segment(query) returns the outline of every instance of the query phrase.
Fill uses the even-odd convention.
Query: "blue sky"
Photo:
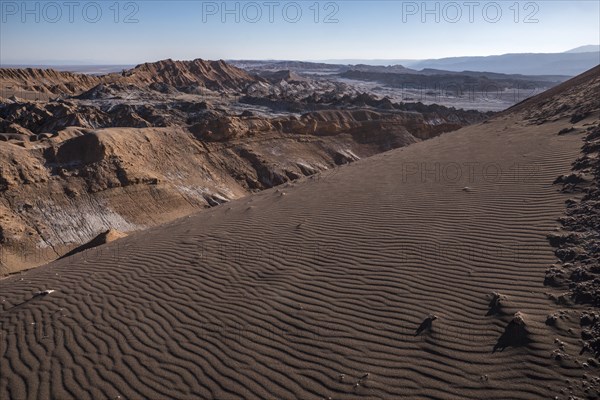
[[[310,60],[345,59],[419,59],[471,55],[486,55],[523,52],[559,52],[583,45],[600,43],[600,10],[599,1],[447,1],[274,1],[100,1],[71,1],[67,0],[27,2],[0,0],[0,60],[1,64],[24,63],[51,63],[131,64],[168,58],[179,59],[287,59]]]

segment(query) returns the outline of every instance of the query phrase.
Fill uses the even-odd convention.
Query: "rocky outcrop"
[[[595,310],[600,306],[600,121],[597,116],[600,109],[600,100],[597,95],[600,87],[600,66],[591,70],[542,95],[531,99],[513,108],[527,116],[532,124],[543,124],[549,120],[568,119],[573,126],[555,133],[558,135],[585,134],[581,156],[573,162],[572,172],[557,178],[554,183],[560,186],[562,192],[577,194],[576,198],[567,200],[565,215],[559,219],[563,228],[548,235],[549,242],[555,249],[557,262],[546,271],[544,284],[566,291],[557,299],[564,304],[573,302],[590,306]],[[586,353],[600,360],[600,320],[595,312],[584,311],[580,316],[581,338],[584,344],[580,354]]]
[[[207,61],[200,59],[189,61],[176,61],[170,59],[161,61],[141,64],[130,70],[126,71],[119,77],[114,74],[107,76],[105,80],[111,78],[120,82],[140,86],[149,86],[155,84],[165,84],[186,92],[196,87],[206,88],[212,90],[226,90],[241,91],[250,84],[257,82],[257,78],[250,75],[246,72],[223,61]]]
[[[3,90],[3,93],[13,92],[17,94],[23,91],[29,91],[47,94],[62,95],[68,95],[86,90],[96,85],[101,82],[101,78],[89,75],[58,71],[51,69],[42,69],[28,68],[24,69],[10,68],[0,68],[0,86]]]
[[[105,97],[115,90],[132,85],[139,88],[147,88],[164,93],[173,93],[175,89],[185,92],[194,92],[200,88],[204,88],[215,91],[242,91],[249,85],[261,80],[244,71],[221,60],[217,61],[207,61],[199,59],[188,61],[176,61],[169,59],[156,62],[142,64],[118,74],[114,73],[100,76],[96,76],[66,72],[61,72],[51,69],[40,69],[30,68],[24,69],[0,68],[0,86],[6,98],[14,94],[18,95],[24,91],[54,95],[81,95],[85,98],[90,99]]]

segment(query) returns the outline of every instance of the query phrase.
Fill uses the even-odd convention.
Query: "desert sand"
[[[257,193],[77,254],[0,281],[0,398],[15,399],[390,399],[541,399],[598,395],[598,369],[590,354],[581,351],[579,316],[586,306],[559,302],[563,289],[544,286],[545,271],[558,260],[546,236],[562,229],[558,219],[565,214],[565,201],[578,195],[562,191],[555,178],[571,173],[572,164],[580,155],[586,131],[600,122],[599,67],[583,77],[570,81],[491,120]],[[545,322],[553,313],[560,316],[552,327]],[[584,111],[583,118],[571,123],[573,115]]]

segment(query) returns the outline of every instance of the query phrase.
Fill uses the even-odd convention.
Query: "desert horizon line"
[[[257,58],[235,57],[189,57],[179,58],[174,56],[154,58],[153,61],[133,61],[129,62],[121,61],[108,62],[97,60],[34,60],[32,61],[20,60],[5,62],[0,62],[0,68],[16,66],[122,66],[137,65],[150,62],[157,62],[166,60],[183,61],[191,61],[199,59],[213,61],[223,60],[224,61],[264,61],[266,62],[279,61],[304,62],[333,64],[354,61],[394,62],[398,63],[403,62],[413,62],[471,57],[475,58],[486,57],[493,57],[511,55],[546,54],[560,54],[567,53],[580,48],[594,46],[598,46],[599,50],[595,51],[583,51],[580,53],[591,53],[600,52],[600,44],[586,44],[559,52],[516,52],[485,54],[466,54],[442,57],[436,58],[437,57],[415,58],[411,57],[405,58],[396,57],[388,58],[376,58],[370,57],[366,58],[356,57],[332,58],[328,59],[296,58],[287,58],[261,57]]]

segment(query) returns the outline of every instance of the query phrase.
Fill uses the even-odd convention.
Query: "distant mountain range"
[[[561,53],[521,53],[487,56],[472,56],[422,60],[331,60],[332,63],[347,64],[394,65],[401,65],[415,70],[430,69],[437,69],[456,72],[469,71],[480,71],[509,74],[538,75],[560,75],[575,76],[600,64],[600,46],[596,45],[583,46]]]
[[[567,51],[564,53],[576,53],[595,52],[600,52],[600,45],[584,45],[586,46],[581,46]]]
[[[472,71],[481,71],[511,74],[538,75],[564,75],[575,76],[600,64],[600,52],[587,52],[583,53],[551,53],[511,54],[483,57],[463,57],[447,58],[436,60],[426,60],[407,65],[411,68],[418,69],[433,68],[459,72],[467,70]]]

